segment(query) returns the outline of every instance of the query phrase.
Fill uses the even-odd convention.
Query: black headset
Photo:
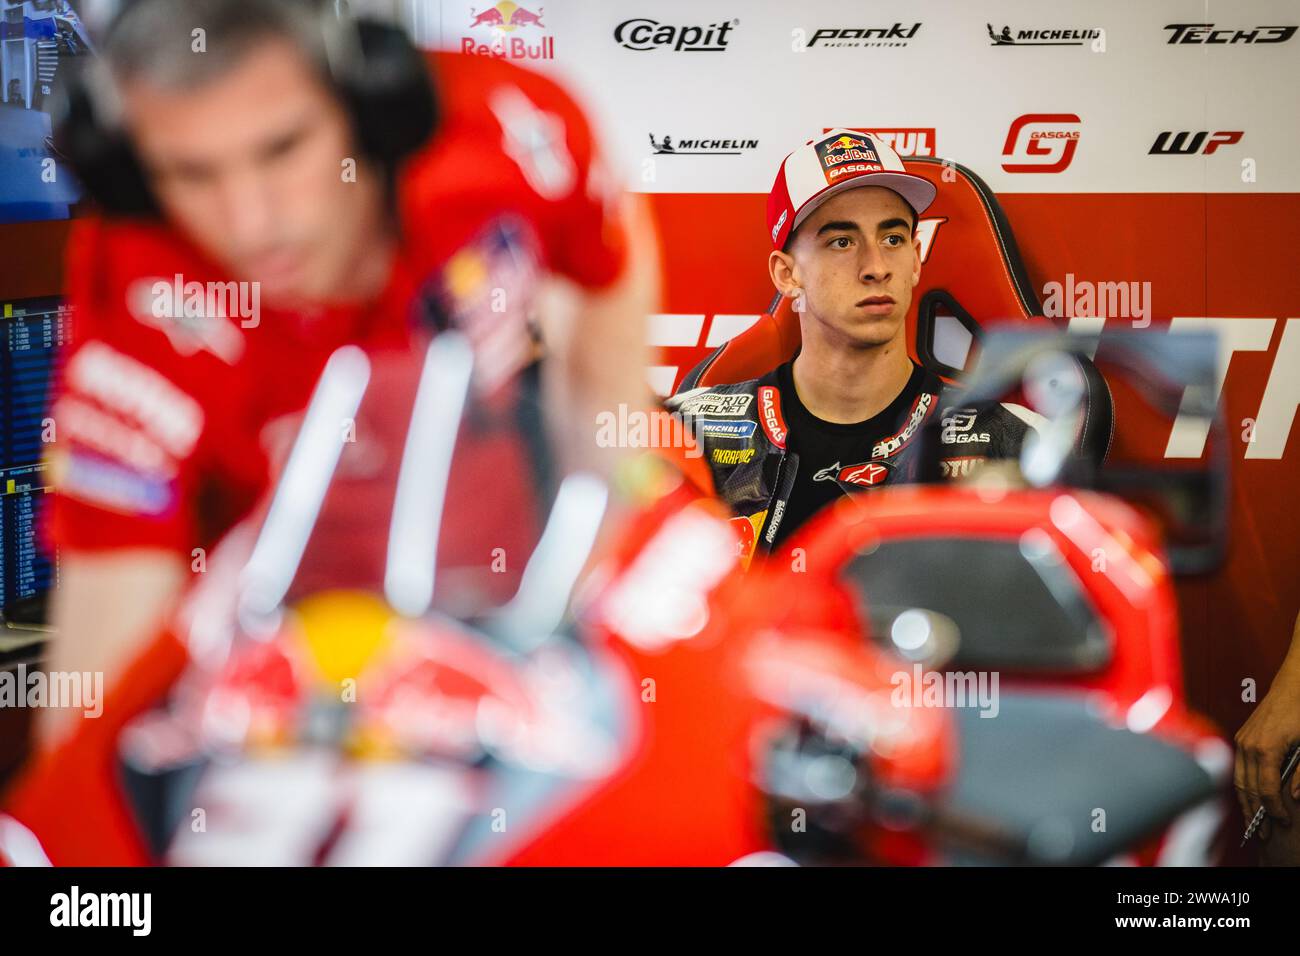
[[[400,26],[366,18],[357,18],[314,0],[271,0],[283,3],[302,3],[320,17],[326,52],[342,44],[347,55],[327,57],[327,74],[351,118],[360,150],[380,165],[390,185],[401,161],[431,138],[438,122],[438,106],[427,61]],[[54,148],[69,163],[88,194],[107,215],[150,218],[161,213],[129,137],[121,125],[104,116],[103,99],[116,93],[101,87],[112,82],[105,69],[87,56],[65,86],[62,106],[55,108]]]

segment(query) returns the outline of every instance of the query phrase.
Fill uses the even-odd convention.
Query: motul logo
[[[1001,155],[1023,161],[1017,162],[1003,162],[1002,167],[1007,173],[1059,173],[1068,167],[1076,150],[1080,132],[1075,126],[1081,123],[1079,116],[1072,114],[1025,114],[1012,121]]]
[[[1211,134],[1205,131],[1194,133],[1183,131],[1176,133],[1166,131],[1160,133],[1148,153],[1149,155],[1164,154],[1192,154],[1201,153],[1205,155],[1213,154],[1220,146],[1232,145],[1240,141],[1244,131],[1221,131]]]

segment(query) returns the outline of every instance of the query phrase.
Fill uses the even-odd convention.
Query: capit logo
[[[646,51],[669,48],[675,52],[726,52],[730,39],[729,32],[739,26],[739,18],[703,25],[673,25],[647,18],[632,18],[622,22],[614,28],[613,39],[627,50]]]
[[[1075,114],[1043,114],[1033,113],[1023,115],[1014,120],[1009,129],[1002,153],[1009,160],[1002,163],[1003,170],[1009,173],[1060,173],[1069,166],[1074,156],[1080,135],[1081,118]]]

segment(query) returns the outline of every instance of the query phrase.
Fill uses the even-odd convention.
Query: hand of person
[[[1278,672],[1268,693],[1235,736],[1236,751],[1234,784],[1245,821],[1249,823],[1262,802],[1269,817],[1289,828],[1291,816],[1281,797],[1280,773],[1284,759],[1295,744],[1300,742],[1300,659],[1293,652]],[[1293,776],[1288,784],[1292,800],[1300,798],[1300,774]]]

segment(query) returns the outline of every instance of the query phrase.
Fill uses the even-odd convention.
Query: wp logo
[[[1220,146],[1232,145],[1240,141],[1244,131],[1219,131],[1211,134],[1207,131],[1195,132],[1183,131],[1175,133],[1171,131],[1162,131],[1148,151],[1148,155],[1169,154],[1193,154],[1200,153],[1211,156]]]

